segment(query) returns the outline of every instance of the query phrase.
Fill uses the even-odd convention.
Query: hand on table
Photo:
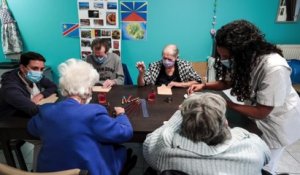
[[[115,113],[117,115],[124,114],[125,113],[125,109],[122,107],[114,107]]]
[[[166,86],[170,88],[175,87],[180,87],[180,82],[176,82],[172,81]]]
[[[44,100],[44,98],[43,94],[40,93],[36,95],[30,100],[36,104],[38,104],[38,102],[42,100],[43,98]]]
[[[206,84],[194,84],[192,85],[188,88],[187,93],[190,94],[194,93],[196,91],[200,91],[204,89],[205,85]]]
[[[103,88],[107,88],[111,87],[115,84],[117,83],[113,80],[108,79],[104,81],[103,84]]]

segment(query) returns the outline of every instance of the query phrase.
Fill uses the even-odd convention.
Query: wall
[[[136,61],[143,60],[147,63],[160,59],[163,46],[169,43],[174,43],[178,45],[180,50],[180,57],[184,58],[191,61],[205,61],[207,56],[211,54],[212,46],[212,41],[209,32],[213,14],[213,0],[188,0],[184,1],[164,0],[148,0],[148,8],[147,41],[123,41],[122,46],[122,61],[128,65],[132,77],[135,82],[137,75],[137,71],[135,67]],[[68,58],[73,57],[80,58],[79,38],[73,38],[63,37],[61,32],[62,23],[78,23],[77,8],[77,0],[7,0],[10,8],[19,26],[25,46],[25,49],[39,52],[45,56],[47,60],[47,65],[53,68],[57,79],[57,65]],[[257,25],[266,34],[266,38],[271,42],[284,44],[285,43],[300,44],[300,22],[284,24],[275,22],[277,12],[278,0],[218,0],[217,7],[217,28],[235,19],[246,19],[251,21]],[[0,61],[8,61],[4,57],[0,48]]]

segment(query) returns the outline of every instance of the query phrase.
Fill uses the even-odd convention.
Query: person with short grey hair
[[[170,44],[165,46],[162,52],[162,56],[161,60],[154,62],[150,64],[148,69],[146,71],[146,67],[143,61],[136,62],[136,66],[139,72],[137,82],[139,86],[152,85],[167,85],[170,87],[187,87],[193,84],[201,83],[202,81],[200,76],[192,67],[191,63],[182,59],[179,59],[179,50],[177,46],[173,44]]]
[[[88,170],[89,174],[98,174],[113,175],[120,174],[127,160],[132,160],[127,157],[127,152],[124,146],[118,145],[129,140],[133,135],[133,129],[129,120],[125,113],[124,108],[120,107],[115,107],[116,118],[110,117],[108,112],[104,106],[97,104],[87,104],[91,98],[92,94],[92,86],[99,80],[99,75],[95,69],[90,64],[78,59],[70,59],[59,65],[59,72],[60,74],[59,85],[62,95],[66,96],[66,99],[57,103],[47,104],[40,107],[39,113],[28,122],[28,130],[30,134],[41,139],[43,144],[38,159],[38,163],[37,172],[48,172],[57,171],[74,168],[74,167]]]
[[[195,142],[204,142],[210,145],[216,145],[222,143],[226,140],[231,138],[231,134],[230,131],[225,114],[226,110],[226,103],[224,99],[220,96],[215,94],[203,94],[197,95],[192,96],[184,101],[184,102],[181,106],[181,113],[183,117],[181,127],[181,135]]]
[[[162,126],[147,136],[143,146],[143,152],[146,162],[154,169],[161,172],[165,170],[179,170],[191,175],[223,174],[226,175],[256,175],[261,174],[262,167],[269,161],[270,151],[265,142],[256,135],[238,127],[231,129],[228,125],[225,115],[226,111],[226,101],[219,95],[211,93],[199,93],[188,97],[181,105],[179,110]]]

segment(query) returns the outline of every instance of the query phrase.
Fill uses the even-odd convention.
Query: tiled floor
[[[278,172],[285,172],[290,174],[291,175],[300,175],[300,140],[294,144],[287,147],[280,161],[279,165]],[[142,155],[142,144],[136,143],[126,143],[125,146],[128,147],[132,148],[134,153],[138,156],[138,161],[135,167],[131,172],[130,175],[142,175],[145,170],[148,166],[144,159]],[[25,161],[27,164],[27,166],[30,170],[32,166],[33,149],[33,145],[28,143],[27,143],[22,147],[22,151],[24,155]],[[5,163],[5,161],[2,150],[0,150],[0,161],[1,163]]]

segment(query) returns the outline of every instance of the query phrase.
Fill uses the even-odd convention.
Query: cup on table
[[[149,93],[147,98],[149,102],[150,101],[155,101],[156,95],[157,94],[153,91]]]
[[[107,100],[106,99],[106,93],[102,92],[101,91],[98,95],[98,102],[101,104],[106,104]]]

